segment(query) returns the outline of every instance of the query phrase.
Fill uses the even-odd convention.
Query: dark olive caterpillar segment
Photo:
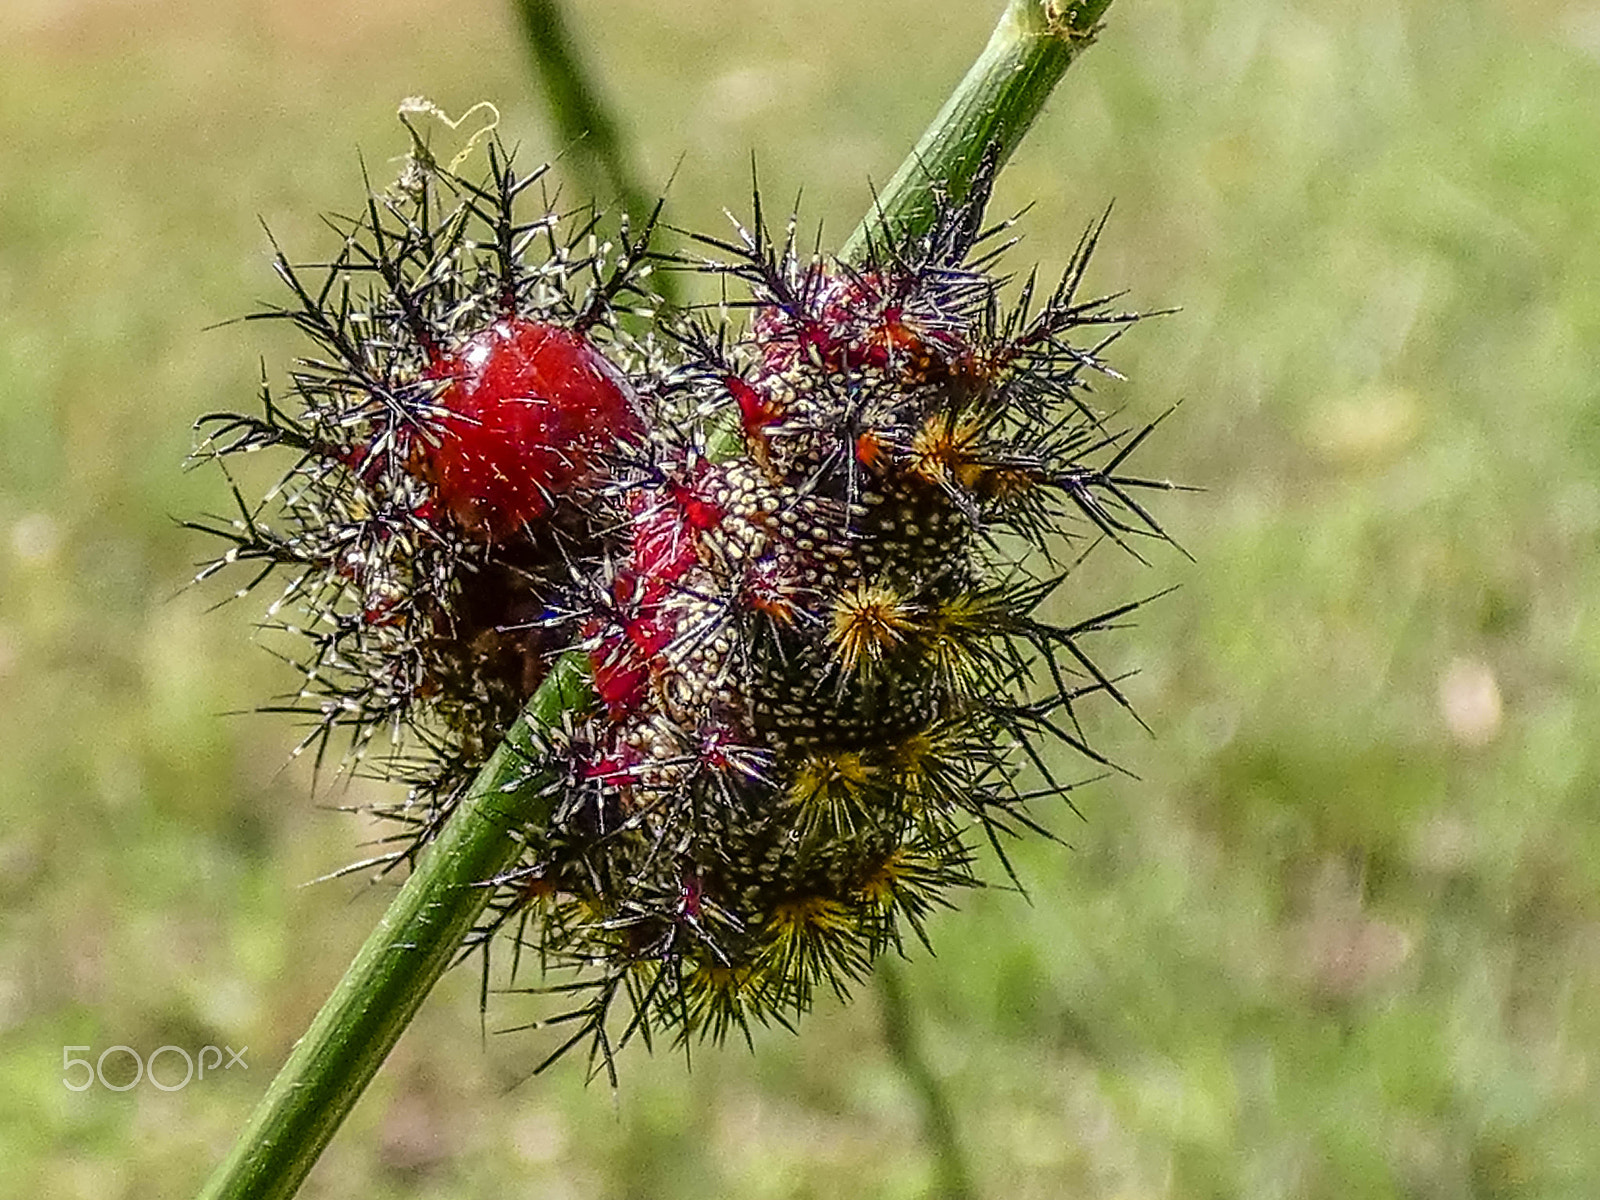
[[[1139,316],[1077,294],[1099,227],[1085,237],[1061,285],[1035,310],[1031,281],[1019,306],[1004,308],[984,251],[1005,229],[980,230],[988,174],[963,205],[945,205],[931,234],[913,245],[884,248],[861,266],[798,257],[791,237],[775,246],[759,221],[698,266],[750,291],[745,332],[691,316],[675,332],[682,353],[647,391],[658,408],[646,457],[613,482],[623,544],[594,587],[603,602],[585,617],[584,636],[602,706],[552,744],[572,763],[562,795],[565,822],[554,844],[532,837],[524,868],[545,921],[525,922],[527,898],[508,894],[500,913],[543,951],[581,963],[587,997],[570,1015],[595,1051],[610,1052],[607,1016],[620,997],[631,1011],[621,1035],[667,1029],[680,1039],[798,1017],[821,986],[842,993],[958,889],[975,885],[972,840],[1034,828],[1018,780],[1047,766],[1036,744],[1052,732],[1096,761],[1072,715],[1081,696],[1118,690],[1091,662],[1083,643],[1134,606],[1062,628],[1039,613],[1062,573],[1033,571],[1023,553],[1075,537],[1164,538],[1133,493],[1165,484],[1121,474],[1131,439],[1109,431],[1085,402],[1103,347]],[[738,451],[708,457],[701,433],[679,434],[685,412],[737,430]]]
[[[1025,802],[1060,788],[1040,744],[1054,738],[1103,765],[1076,725],[1075,704],[1095,692],[1126,702],[1084,646],[1137,604],[1060,627],[1041,612],[1066,577],[1054,558],[1069,540],[1164,538],[1136,493],[1168,485],[1122,473],[1144,435],[1112,432],[1086,403],[1104,348],[1139,317],[1078,293],[1100,226],[1085,236],[1059,286],[1043,298],[1031,277],[1010,306],[991,267],[1010,226],[981,227],[993,170],[987,166],[962,203],[942,202],[930,234],[849,264],[797,253],[793,226],[775,243],[759,215],[730,241],[702,240],[713,258],[674,261],[748,294],[743,330],[713,311],[685,313],[642,342],[618,332],[620,311],[652,308],[647,230],[613,248],[593,244],[594,219],[529,205],[539,173],[519,178],[497,148],[487,184],[471,184],[420,157],[401,189],[372,199],[316,285],[278,258],[297,304],[274,314],[302,327],[319,347],[292,375],[292,412],[268,395],[263,415],[208,418],[209,446],[222,454],[286,445],[297,459],[267,503],[209,527],[231,543],[222,559],[288,575],[273,618],[307,631],[303,687],[287,706],[311,713],[319,752],[335,729],[350,728],[358,756],[385,730],[393,749],[364,757],[366,769],[410,784],[386,865],[406,862],[427,842],[563,647],[577,642],[589,657],[598,702],[544,733],[536,771],[553,771],[550,823],[518,832],[526,847],[473,938],[487,952],[509,930],[514,960],[572,969],[569,1048],[586,1043],[596,1064],[632,1037],[717,1038],[760,1022],[793,1023],[823,987],[842,994],[959,889],[976,885],[974,843],[1040,827]]]

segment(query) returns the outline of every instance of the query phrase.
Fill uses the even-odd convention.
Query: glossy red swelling
[[[559,325],[515,317],[503,319],[460,345],[429,369],[430,378],[454,380],[435,399],[440,412],[433,424],[431,444],[422,448],[422,473],[431,481],[441,502],[468,533],[485,541],[496,541],[547,515],[564,494],[594,482],[607,452],[644,435],[625,377],[579,333]]]

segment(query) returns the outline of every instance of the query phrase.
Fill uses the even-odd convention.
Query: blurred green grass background
[[[1107,648],[1156,738],[1115,713],[1095,714],[1099,742],[1142,777],[1099,782],[1047,818],[1073,845],[1016,848],[1031,901],[996,888],[933,922],[937,959],[918,954],[905,970],[923,1041],[947,1089],[983,1197],[1594,1197],[1600,1188],[1600,852],[1593,731],[1600,722],[1600,637],[1590,609],[1599,529],[1600,6],[1582,1],[1118,0],[1103,40],[1070,74],[1003,180],[997,211],[1033,204],[1017,261],[1060,265],[1084,224],[1117,202],[1092,281],[1183,312],[1137,328],[1116,354],[1131,382],[1100,393],[1139,419],[1186,401],[1145,454],[1145,469],[1207,488],[1159,507],[1196,562],[1095,555],[1066,611],[1182,584]],[[454,112],[487,97],[530,159],[553,154],[509,9],[486,0],[205,5],[193,0],[13,0],[0,13],[0,603],[0,1194],[52,1197],[180,1196],[196,1189],[386,902],[386,886],[306,882],[354,858],[371,827],[328,808],[360,799],[284,765],[296,731],[248,710],[287,682],[251,637],[254,601],[209,611],[226,589],[182,590],[205,545],[173,520],[227,505],[219,477],[181,469],[198,412],[243,405],[297,347],[280,329],[214,325],[276,298],[258,217],[302,258],[328,246],[317,214],[358,202],[361,151],[378,179],[402,150],[394,105],[422,92]],[[820,1008],[801,1029],[681,1060],[628,1053],[617,1098],[571,1063],[519,1085],[548,1042],[481,1032],[472,972],[447,977],[307,1184],[308,1197],[914,1197],[935,1178],[910,1089],[884,1050],[876,993]],[[840,240],[983,42],[998,2],[573,4],[573,18],[654,183],[672,175],[671,219],[704,230],[745,209],[752,149],[774,207],[804,188],[804,212]],[[61,1047],[248,1045],[248,1064],[173,1092],[65,1089]],[[491,1006],[490,1029],[527,1015],[509,1000]]]

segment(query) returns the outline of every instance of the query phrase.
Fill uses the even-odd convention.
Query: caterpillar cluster
[[[648,287],[650,230],[601,246],[592,214],[521,213],[541,172],[520,178],[497,147],[487,183],[470,183],[424,158],[344,229],[344,248],[314,285],[278,256],[297,303],[273,314],[296,322],[320,347],[292,376],[293,412],[267,394],[263,414],[208,417],[208,446],[223,455],[284,445],[297,459],[267,502],[206,527],[230,543],[215,567],[245,561],[288,579],[272,614],[291,612],[308,639],[295,706],[312,712],[319,751],[343,727],[367,767],[410,784],[391,861],[406,862],[435,830],[564,647],[579,646],[594,684],[594,703],[539,734],[536,768],[548,779],[548,819],[518,832],[524,853],[498,885],[478,942],[504,931],[547,965],[576,971],[573,1037],[605,1055],[635,1033],[710,1038],[803,1014],[821,986],[843,994],[957,889],[976,885],[974,841],[1037,829],[1026,802],[1061,793],[1042,743],[1054,739],[1103,765],[1078,728],[1075,705],[1096,692],[1127,703],[1085,647],[1137,603],[1060,626],[1043,609],[1066,578],[1059,551],[1073,540],[1165,538],[1136,493],[1169,485],[1123,471],[1146,433],[1111,430],[1085,398],[1105,347],[1139,316],[1079,291],[1100,227],[1091,229],[1048,294],[1029,276],[1010,305],[992,268],[1010,223],[984,228],[992,165],[958,202],[941,199],[929,233],[875,245],[859,264],[798,252],[793,220],[776,240],[761,218],[672,265],[713,274],[740,304],[658,317]],[[644,338],[621,332],[630,309],[654,322]]]

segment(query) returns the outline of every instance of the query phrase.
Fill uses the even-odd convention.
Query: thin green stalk
[[[487,883],[509,867],[523,847],[509,830],[549,820],[548,776],[538,770],[529,727],[548,727],[563,711],[587,706],[592,696],[582,655],[570,653],[562,657],[434,841],[272,1083],[233,1148],[201,1193],[203,1200],[278,1200],[292,1196],[446,967],[452,962],[494,891]]]
[[[583,655],[563,655],[437,837],[274,1080],[232,1150],[201,1192],[201,1200],[285,1200],[293,1195],[487,905],[494,889],[487,884],[515,860],[523,845],[507,831],[548,820],[547,776],[530,768],[534,732],[593,702]],[[860,258],[871,238],[914,236],[928,228],[935,193],[961,195],[991,143],[1002,162],[1010,155],[1068,64],[1089,41],[1110,0],[1068,4],[1050,0],[1011,0],[986,49],[845,247],[842,256]],[[599,111],[592,94],[579,90],[567,103],[572,111]],[[527,22],[554,6],[540,0],[517,0]],[[601,145],[619,146],[615,139],[601,111]],[[623,203],[634,210],[623,186]]]
[[[1018,145],[1066,69],[1094,40],[1110,0],[1010,0],[984,51],[945,103],[913,150],[879,194],[874,207],[845,242],[839,257],[848,260],[862,260],[870,243],[889,244],[922,233],[930,226],[940,194],[960,199],[992,146],[1003,164]]]
[[[525,43],[549,113],[558,134],[595,195],[612,192],[635,225],[649,219],[655,207],[655,197],[639,184],[621,127],[594,73],[590,71],[575,43],[559,0],[515,0],[514,4]],[[665,301],[675,303],[676,279],[669,273],[659,273],[652,283]]]
[[[891,1057],[914,1091],[922,1110],[923,1135],[934,1154],[937,1181],[932,1195],[941,1200],[975,1200],[976,1192],[959,1143],[954,1112],[943,1087],[918,1045],[915,1022],[898,962],[886,955],[874,968],[881,1004],[885,1041]]]

